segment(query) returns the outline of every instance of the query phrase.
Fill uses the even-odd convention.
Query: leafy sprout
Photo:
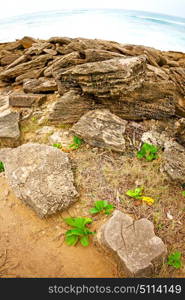
[[[77,149],[83,144],[83,140],[80,138],[76,136],[73,137],[73,142],[70,146],[69,144],[69,148]]]
[[[133,190],[128,190],[126,193],[126,195],[132,198],[134,198],[142,201],[147,203],[147,204],[151,206],[156,201],[153,198],[146,196],[141,195],[143,194],[143,188],[137,187],[139,188],[137,188]]]
[[[103,213],[108,215],[109,214],[113,211],[114,207],[113,205],[108,203],[108,201],[104,200],[99,200],[101,201],[96,201],[93,208],[92,208],[88,211],[92,214],[94,214],[98,213],[103,212]]]
[[[181,252],[177,251],[173,253],[171,253],[168,257],[167,264],[174,267],[174,268],[179,269],[180,269],[182,265],[181,258]]]
[[[60,149],[62,148],[62,145],[59,143],[54,143],[52,146],[57,148]]]
[[[0,162],[0,172],[4,172],[5,171],[3,162],[1,160]]]
[[[66,243],[70,246],[72,246],[76,245],[78,241],[85,247],[89,245],[89,235],[94,234],[94,232],[90,231],[89,228],[86,227],[86,225],[92,223],[92,219],[90,218],[76,217],[78,218],[68,218],[64,219],[65,222],[73,228],[69,230],[65,233],[65,239]]]
[[[185,198],[185,191],[182,191],[182,196],[184,196]]]
[[[140,151],[137,152],[137,158],[140,159],[144,158],[148,161],[151,161],[157,158],[158,157],[156,153],[158,152],[158,148],[153,145],[146,143],[144,143],[141,148]]]
[[[137,188],[133,190],[129,190],[126,192],[126,196],[127,195],[133,198],[140,199],[141,199],[143,188],[138,188],[140,187]]]

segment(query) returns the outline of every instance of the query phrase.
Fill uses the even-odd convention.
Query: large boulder
[[[104,109],[100,110],[94,110],[89,112],[82,116],[80,120],[72,127],[71,132],[85,140],[86,142],[95,147],[105,148],[121,152],[125,150],[125,142],[124,135],[127,121],[121,119],[112,113],[108,110]]]
[[[125,95],[128,93],[132,92],[137,88],[141,87],[144,80],[146,65],[146,60],[145,56],[137,56],[139,57],[123,58],[115,58],[103,61],[94,62],[86,63],[76,66],[70,68],[57,74],[57,78],[62,84],[66,85],[73,87],[80,86],[84,93],[93,95],[101,99],[110,98],[121,97],[121,95]]]
[[[123,271],[128,277],[151,277],[160,267],[166,255],[167,251],[166,247],[161,239],[155,235],[153,223],[148,220],[144,218],[135,221],[132,217],[121,212],[122,211],[115,210],[111,218],[102,226],[100,228],[97,234],[97,241],[101,246],[109,251],[114,255],[116,260],[120,263]]]
[[[33,143],[28,143],[16,148],[5,148],[0,150],[0,160],[3,161],[5,168],[5,174],[12,189],[17,197],[33,208],[34,211],[41,217],[47,216],[67,208],[77,200],[77,196],[78,194],[74,186],[74,180],[70,162],[66,153],[63,152],[56,148],[42,144]]]
[[[93,100],[101,106],[108,109],[113,113],[124,119],[136,120],[151,119],[162,119],[171,117],[176,114],[176,107],[182,97],[179,93],[181,92],[168,73],[160,68],[147,64],[147,58],[144,54],[139,56],[127,57],[115,57],[111,59],[82,63],[78,65],[52,72],[58,84],[58,90],[61,95],[71,88],[80,88],[83,94]]]

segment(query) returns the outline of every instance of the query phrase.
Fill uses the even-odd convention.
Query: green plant
[[[182,191],[182,194],[185,198],[185,191]]]
[[[74,136],[73,138],[73,142],[70,146],[69,144],[69,148],[77,149],[83,144],[83,140],[76,136]]]
[[[85,247],[89,245],[89,235],[94,234],[94,232],[90,231],[89,228],[86,227],[86,225],[92,223],[92,219],[90,218],[76,217],[78,218],[68,218],[64,219],[65,222],[73,228],[69,230],[65,233],[65,239],[66,243],[70,246],[74,246],[79,241]]]
[[[4,172],[5,171],[3,162],[1,160],[0,162],[0,172]]]
[[[181,258],[181,252],[177,251],[173,253],[171,253],[168,257],[167,264],[174,267],[174,268],[179,269],[180,269],[182,265]]]
[[[108,203],[108,201],[104,200],[99,200],[101,201],[96,201],[93,208],[92,208],[88,211],[92,214],[94,214],[102,212],[108,215],[109,214],[111,213],[114,208],[114,206],[113,205]]]
[[[156,153],[157,153],[158,149],[158,148],[153,145],[146,143],[144,143],[141,148],[140,151],[137,152],[137,158],[141,159],[144,158],[148,161],[151,161],[157,158],[158,157]]]
[[[126,192],[126,196],[127,194],[128,196],[142,201],[147,203],[149,205],[154,205],[152,204],[156,201],[152,198],[147,196],[143,196],[142,194],[143,192],[143,188],[139,188],[139,187],[133,190],[129,190]]]
[[[133,198],[140,199],[141,199],[142,195],[143,188],[138,188],[140,187],[137,188],[133,190],[129,190],[126,192],[126,196],[127,195]]]
[[[62,145],[60,143],[56,143],[51,146],[58,148],[59,149],[63,148],[62,147]]]

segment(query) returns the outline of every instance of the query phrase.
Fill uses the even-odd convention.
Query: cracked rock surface
[[[5,168],[5,175],[8,180],[11,187],[17,197],[33,208],[34,211],[41,217],[49,215],[61,210],[65,209],[70,205],[77,200],[76,197],[78,194],[73,184],[74,181],[70,163],[67,154],[53,147],[42,144],[32,143],[28,143],[16,148],[5,148],[0,150],[0,160],[3,161]]]
[[[114,253],[116,259],[120,262],[124,272],[127,276],[132,277],[150,277],[155,272],[156,268],[159,268],[162,262],[165,257],[167,251],[166,247],[161,239],[155,235],[153,223],[145,218],[140,219],[135,221],[133,218],[125,214],[118,210],[115,210],[112,216],[99,230],[97,237],[99,244]]]

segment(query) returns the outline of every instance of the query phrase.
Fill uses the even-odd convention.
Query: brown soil
[[[67,213],[59,214],[46,219],[39,219],[31,209],[18,200],[9,188],[6,179],[1,174],[0,181],[0,277],[76,277],[118,277],[117,267],[107,258],[93,244],[86,248],[79,245],[72,247],[67,246],[64,242],[64,232],[66,231],[64,223],[61,221],[61,217],[69,216],[69,213],[75,215],[76,211],[75,206]]]

